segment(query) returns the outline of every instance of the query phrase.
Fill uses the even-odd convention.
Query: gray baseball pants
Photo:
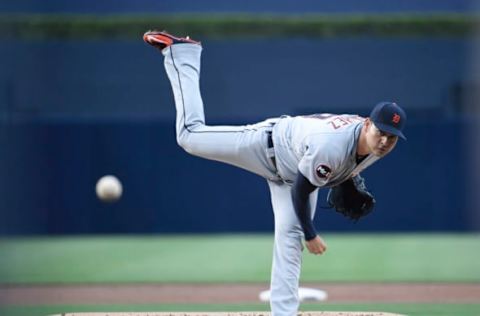
[[[178,144],[190,154],[204,158],[219,161],[239,167],[264,177],[269,185],[275,220],[275,234],[271,278],[271,298],[270,303],[273,316],[293,316],[297,314],[299,305],[298,290],[303,248],[302,244],[303,234],[302,230],[294,210],[291,198],[291,187],[281,181],[270,158],[272,154],[271,149],[267,148],[267,131],[271,131],[273,125],[278,119],[268,119],[257,124],[238,126],[211,126],[205,125],[204,109],[199,86],[201,46],[196,44],[175,44],[161,51],[165,57],[165,68],[173,90],[176,109],[176,135]],[[312,218],[316,205],[317,195],[315,191],[310,197],[310,201],[312,208]]]

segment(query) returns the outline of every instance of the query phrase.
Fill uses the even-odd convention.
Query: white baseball
[[[99,199],[105,202],[112,202],[116,201],[121,197],[123,190],[122,185],[118,178],[112,175],[105,175],[98,180],[96,186],[96,193]]]

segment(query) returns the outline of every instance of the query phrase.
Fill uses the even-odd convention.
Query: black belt
[[[273,150],[274,146],[272,136],[272,131],[268,131],[267,134],[267,142],[268,148],[272,148]],[[270,158],[275,168],[276,170],[277,168],[275,156],[270,157]]]

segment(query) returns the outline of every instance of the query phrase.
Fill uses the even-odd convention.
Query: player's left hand
[[[325,252],[327,248],[326,244],[321,237],[317,235],[314,239],[307,241],[305,241],[305,244],[310,253],[314,254],[319,255],[323,254]]]
[[[330,189],[327,196],[327,201],[330,206],[335,208],[336,211],[353,220],[356,221],[372,212],[376,202],[372,194],[368,190],[365,185],[365,180],[359,175],[354,176],[356,177],[351,178],[336,186]]]

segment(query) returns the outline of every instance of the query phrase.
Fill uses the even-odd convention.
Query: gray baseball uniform
[[[271,280],[271,308],[273,316],[295,316],[299,307],[298,291],[301,262],[303,232],[292,203],[291,192],[291,184],[295,178],[298,170],[314,185],[320,187],[335,185],[357,174],[378,159],[371,154],[358,165],[355,158],[357,141],[363,122],[363,118],[351,115],[318,115],[298,117],[283,117],[268,119],[256,124],[240,126],[205,126],[204,110],[199,85],[201,46],[197,44],[176,44],[168,47],[162,51],[165,57],[165,67],[173,90],[177,114],[176,119],[177,143],[190,154],[227,163],[250,171],[263,177],[268,181],[275,220],[275,233]],[[317,190],[310,195],[311,216],[314,216],[317,198]],[[269,144],[269,135],[273,135],[273,149]]]
[[[356,115],[349,115],[318,114],[307,116],[289,117],[279,120],[274,127],[273,133],[278,172],[281,178],[289,182],[293,182],[299,170],[311,183],[319,187],[333,186],[342,182],[355,174],[359,174],[362,170],[374,163],[379,158],[373,155],[369,156],[357,165],[356,158],[356,145],[364,119]]]

